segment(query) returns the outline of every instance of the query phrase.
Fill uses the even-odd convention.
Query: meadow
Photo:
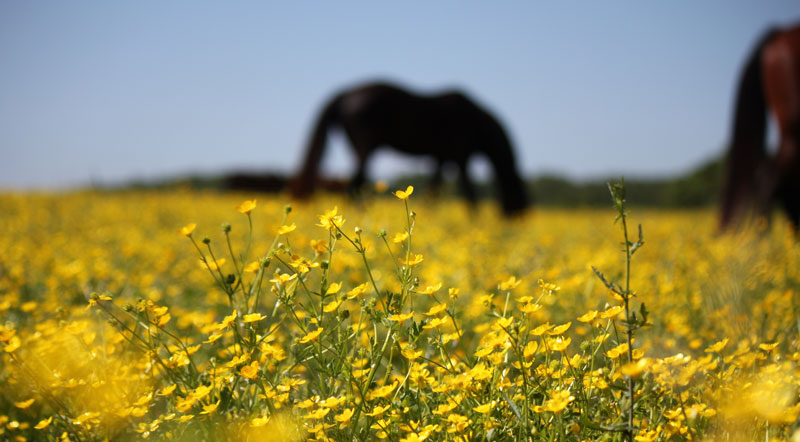
[[[438,200],[409,188],[353,199],[328,194],[287,207],[288,197],[184,190],[0,194],[0,334],[0,437],[9,440],[358,440],[362,441],[669,440],[799,440],[800,245],[783,219],[756,222],[737,232],[719,236],[713,209],[661,210],[622,207],[621,187],[606,209],[535,208],[520,219],[503,219],[489,202],[472,208],[457,200]]]

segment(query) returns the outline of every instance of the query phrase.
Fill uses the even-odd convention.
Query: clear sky
[[[682,172],[721,152],[728,137],[734,88],[742,64],[757,38],[770,26],[800,21],[800,1],[646,1],[571,2],[361,1],[357,2],[51,1],[0,1],[0,189],[52,188],[237,169],[287,171],[296,169],[317,110],[335,90],[368,79],[392,79],[423,93],[459,86],[499,116],[513,138],[524,174],[553,171],[584,178],[623,173],[630,175],[662,175]],[[323,166],[330,174],[347,174],[352,159],[341,138],[334,137]],[[386,154],[377,158],[371,170],[373,179],[397,172],[398,157]],[[403,162],[403,170],[420,167],[421,162]]]

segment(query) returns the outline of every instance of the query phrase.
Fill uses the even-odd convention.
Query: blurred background
[[[540,204],[559,191],[563,202],[581,204],[598,188],[604,205],[607,191],[595,185],[612,175],[624,175],[641,186],[656,186],[653,204],[705,204],[718,195],[706,186],[719,180],[719,161],[729,137],[734,93],[742,65],[757,39],[770,27],[791,24],[800,19],[800,4],[795,0],[761,2],[727,1],[693,2],[606,2],[545,4],[534,2],[333,2],[309,3],[168,1],[112,2],[7,1],[0,3],[0,190],[64,189],[161,183],[193,177],[198,182],[231,171],[293,173],[299,166],[318,109],[337,91],[366,80],[392,80],[422,94],[459,87],[498,116],[512,137],[522,173],[532,181]],[[383,152],[371,163],[370,178],[387,180],[416,173],[428,164],[423,160]],[[342,136],[333,136],[322,166],[326,175],[347,177],[353,168],[353,157]],[[483,161],[473,161],[471,167],[479,176],[492,177]]]

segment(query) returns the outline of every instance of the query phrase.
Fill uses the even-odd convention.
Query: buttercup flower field
[[[624,207],[624,188],[616,184],[607,209],[565,210],[538,208],[516,219],[503,219],[494,205],[471,207],[458,200],[436,200],[410,187],[358,199],[326,194],[289,207],[283,195],[224,194],[191,190],[3,194],[0,199],[0,296],[2,356],[0,400],[2,438],[10,440],[390,440],[394,441],[543,440],[798,440],[798,291],[800,287],[800,254],[794,234],[781,217],[724,235],[716,234],[716,214],[711,209],[672,211]]]

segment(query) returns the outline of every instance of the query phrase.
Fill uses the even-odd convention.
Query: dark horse
[[[375,150],[383,145],[408,154],[432,156],[437,162],[437,169],[433,177],[434,185],[440,184],[443,164],[449,162],[458,165],[460,188],[469,201],[475,201],[475,191],[467,170],[468,159],[475,154],[484,154],[492,164],[499,187],[499,197],[504,213],[508,215],[520,212],[529,205],[523,182],[518,173],[510,141],[500,123],[488,112],[477,105],[462,93],[453,92],[432,96],[419,96],[389,84],[375,83],[360,86],[336,95],[324,108],[315,126],[301,171],[292,181],[291,188],[296,197],[305,197],[313,191],[326,142],[328,129],[337,126],[343,128],[357,156],[357,168],[350,185],[355,190],[364,184],[368,160]]]
[[[732,141],[728,156],[726,181],[723,189],[720,228],[725,229],[744,214],[748,206],[755,208],[758,214],[766,216],[773,202],[779,203],[786,212],[796,231],[800,225],[800,138],[800,25],[786,30],[772,30],[763,37],[750,56],[742,75],[738,89]],[[776,118],[780,136],[780,144],[774,157],[768,156],[765,144],[768,108]]]

